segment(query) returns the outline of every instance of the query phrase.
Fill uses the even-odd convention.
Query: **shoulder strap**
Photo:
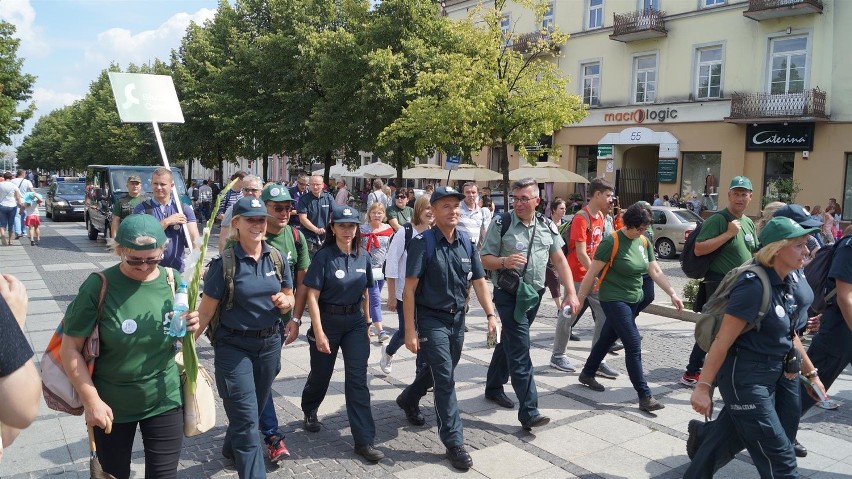
[[[756,320],[753,324],[753,328],[759,331],[760,327],[760,323],[769,310],[771,298],[771,284],[768,276],[763,267],[757,264],[754,264],[746,269],[755,273],[761,282],[762,286],[762,292],[761,305]]]
[[[618,231],[614,231],[610,234],[613,238],[613,245],[611,255],[609,260],[603,269],[596,281],[593,291],[597,291],[602,283],[602,282],[613,263],[619,248],[619,242]]]
[[[469,259],[473,259],[473,251],[472,246],[473,244],[471,239],[467,233],[459,229],[456,229],[456,233],[459,237],[460,242],[461,241],[464,248],[467,254]]]
[[[511,213],[507,212],[500,213],[501,225],[501,232],[500,236],[503,237],[509,229],[511,225]]]
[[[298,228],[295,228],[289,225],[288,225],[292,234],[297,252],[301,250],[301,238],[299,233]]]
[[[403,225],[404,233],[404,249],[407,250],[409,244],[413,236],[413,226],[411,223],[407,223]]]
[[[281,252],[276,248],[270,245],[270,256],[274,266],[275,270],[279,283],[283,280],[283,257]]]
[[[233,309],[233,296],[235,267],[235,258],[232,244],[224,249],[221,255],[223,266],[223,271],[225,279],[225,289],[222,303],[224,303],[227,310]]]
[[[97,272],[93,274],[96,274],[101,280],[101,287],[99,293],[97,309],[96,323],[96,327],[98,326],[101,320],[102,316],[102,311],[105,298],[107,292],[108,282],[106,277],[103,272]]]
[[[150,199],[148,199],[144,201],[143,200],[142,204],[146,214],[153,215],[153,206],[151,203]]]
[[[170,287],[173,295],[174,295],[176,290],[175,286],[174,275],[173,269],[169,267],[164,267],[166,275],[166,280]]]
[[[587,224],[587,230],[591,231],[591,219],[588,211],[584,208],[580,210],[575,214],[580,215],[581,215],[585,217]]]
[[[437,240],[435,236],[435,228],[431,228],[424,231],[423,236],[426,243],[425,247],[424,264],[428,266],[429,263],[434,255],[436,247]],[[424,274],[426,269],[424,268]]]

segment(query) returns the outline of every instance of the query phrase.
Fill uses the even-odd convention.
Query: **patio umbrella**
[[[452,171],[450,175],[451,180],[467,181],[482,182],[502,180],[502,174],[493,170],[486,168],[481,165],[461,164],[457,169]]]
[[[419,164],[411,168],[407,169],[403,171],[403,178],[406,179],[442,180],[446,177],[447,171],[440,166],[435,164]]]
[[[563,168],[558,164],[550,162],[540,162],[533,166],[524,166],[509,172],[509,179],[514,181],[526,178],[532,178],[541,183],[590,183],[587,179],[580,175]]]
[[[347,169],[344,165],[338,163],[331,166],[329,174],[330,177],[335,177],[350,176],[353,172]],[[322,168],[312,172],[312,175],[320,176],[324,175],[325,171],[324,168]]]
[[[354,172],[345,176],[352,176],[362,178],[388,178],[396,175],[396,169],[390,165],[380,161],[372,163],[360,167]]]

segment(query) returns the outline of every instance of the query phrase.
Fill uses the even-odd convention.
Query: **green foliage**
[[[25,121],[32,117],[35,110],[35,104],[21,105],[31,99],[34,76],[22,72],[23,58],[17,58],[17,51],[20,41],[12,36],[15,31],[14,25],[0,19],[0,145],[11,145],[11,136],[22,132]]]
[[[701,280],[695,279],[690,279],[684,287],[683,290],[683,301],[691,306],[695,303],[697,296],[699,285]]]
[[[762,200],[762,208],[771,202],[778,201],[790,204],[796,202],[797,195],[802,191],[801,184],[792,178],[782,178],[773,180],[767,184],[766,193]]]

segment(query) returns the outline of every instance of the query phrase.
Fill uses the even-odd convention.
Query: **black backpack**
[[[812,288],[814,295],[814,299],[809,311],[809,316],[813,316],[824,312],[827,307],[836,294],[836,287],[828,291],[828,273],[832,264],[834,255],[838,247],[844,242],[852,241],[852,236],[845,236],[834,243],[832,247],[823,247],[818,250],[814,256],[813,260],[804,267],[804,274],[810,287]]]
[[[704,222],[700,222],[697,226],[689,235],[686,240],[680,256],[681,269],[687,277],[694,279],[700,279],[704,278],[709,270],[711,263],[721,254],[722,250],[730,244],[735,238],[730,239],[714,251],[708,254],[700,256],[696,256],[694,250],[697,239],[700,234]],[[725,217],[726,221],[730,222],[734,220],[733,216],[725,209],[715,214],[720,214]]]

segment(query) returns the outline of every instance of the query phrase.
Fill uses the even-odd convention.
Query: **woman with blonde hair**
[[[800,415],[800,397],[799,374],[805,376],[825,395],[825,389],[796,332],[806,324],[813,294],[800,271],[809,253],[805,237],[819,228],[804,228],[789,217],[774,217],[760,230],[759,241],[763,246],[755,255],[756,266],[763,272],[744,271],[732,288],[720,328],[707,354],[703,370],[692,394],[691,403],[694,410],[706,417],[710,415],[712,406],[711,389],[718,385],[725,405],[714,421],[691,420],[688,425],[687,454],[692,460],[684,478],[709,478],[745,447],[761,477],[799,477],[793,445]],[[755,326],[761,304],[754,300],[763,296],[765,282],[759,278],[765,273],[768,280],[767,287],[771,288],[769,305],[759,327],[743,332],[747,325]]]
[[[381,292],[384,285],[384,265],[391,239],[394,232],[393,228],[384,222],[385,218],[385,205],[377,200],[368,208],[366,222],[360,225],[361,248],[368,252],[372,271],[372,276],[375,281],[374,285],[369,286],[370,318],[376,329],[379,342],[382,343],[390,339],[390,335],[383,329],[382,323],[381,300]]]
[[[772,218],[777,210],[785,206],[787,204],[779,201],[775,201],[769,203],[764,207],[758,220],[755,224],[755,230],[758,235],[762,229]]]

